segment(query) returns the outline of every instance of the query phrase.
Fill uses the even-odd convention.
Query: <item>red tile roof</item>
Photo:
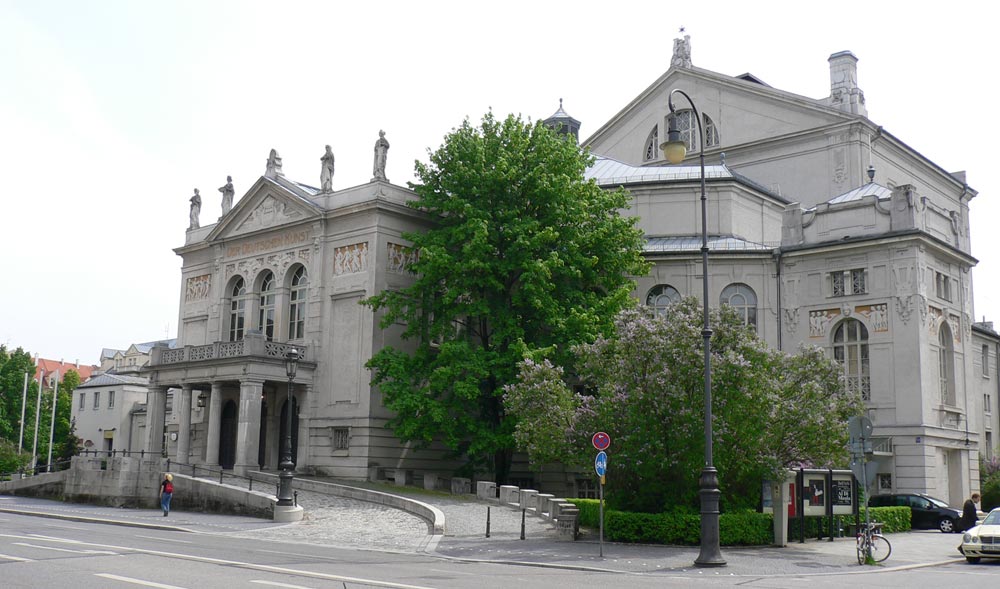
[[[74,370],[80,375],[81,383],[90,378],[93,372],[99,369],[99,366],[90,365],[86,365],[69,362],[58,361],[40,358],[37,358],[34,379],[37,380],[40,374],[40,371],[44,371],[47,380],[58,370],[60,381],[68,370]]]

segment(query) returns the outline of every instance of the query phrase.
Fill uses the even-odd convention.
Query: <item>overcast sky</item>
[[[0,0],[0,169],[4,175],[0,235],[0,343],[54,359],[97,363],[101,349],[176,336],[181,262],[171,249],[183,245],[193,187],[203,193],[202,225],[211,224],[220,213],[220,188],[232,174],[238,200],[263,173],[270,148],[279,150],[287,177],[318,186],[323,145],[330,144],[336,156],[335,190],[368,182],[372,173],[372,146],[383,128],[390,143],[386,176],[401,186],[413,179],[413,165],[467,117],[477,122],[490,107],[499,117],[514,112],[536,120],[552,115],[562,97],[568,113],[582,122],[581,135],[586,138],[668,69],[674,37],[686,26],[695,66],[731,75],[750,72],[774,87],[816,99],[829,96],[829,55],[846,49],[858,56],[858,83],[866,96],[869,118],[948,171],[967,170],[969,184],[980,193],[972,203],[973,254],[982,261],[974,271],[976,320],[1000,320],[1000,230],[996,229],[998,176],[989,172],[989,147],[998,136],[995,100],[996,30],[986,2],[878,2],[856,3],[770,2],[455,2],[207,1],[185,2]]]

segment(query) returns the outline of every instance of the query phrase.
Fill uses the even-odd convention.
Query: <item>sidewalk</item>
[[[728,566],[709,570],[693,566],[699,547],[687,547],[604,543],[603,556],[594,531],[575,542],[558,538],[553,525],[541,517],[525,517],[525,540],[520,540],[521,511],[474,499],[401,490],[397,493],[434,505],[446,514],[445,535],[430,536],[427,523],[412,514],[362,501],[309,492],[299,491],[299,502],[306,510],[304,521],[292,524],[279,524],[256,518],[175,511],[165,518],[159,510],[114,508],[63,503],[22,497],[0,496],[0,511],[160,529],[398,552],[426,553],[453,559],[516,563],[526,565],[623,572],[664,572],[703,575],[749,576],[839,574],[873,571],[857,564],[854,538],[794,543],[786,547],[722,548]],[[876,570],[891,570],[965,561],[955,550],[961,536],[931,530],[888,535],[893,547],[891,556]],[[485,538],[487,506],[490,514],[491,538]]]

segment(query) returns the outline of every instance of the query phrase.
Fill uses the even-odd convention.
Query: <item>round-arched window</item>
[[[662,313],[668,306],[681,300],[681,295],[674,287],[664,284],[660,284],[652,288],[648,293],[646,299],[646,306],[650,307],[657,313]]]

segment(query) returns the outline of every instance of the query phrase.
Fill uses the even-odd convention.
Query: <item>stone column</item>
[[[147,453],[155,457],[160,456],[163,450],[163,440],[166,406],[167,386],[150,386],[147,393],[146,426],[146,432],[145,449]]]
[[[179,423],[177,453],[175,460],[182,464],[190,464],[191,413],[192,391],[192,384],[183,384],[179,397],[178,402],[177,410],[179,414]]]
[[[296,470],[301,471],[304,467],[309,466],[310,440],[309,415],[312,413],[306,408],[311,396],[311,385],[304,385],[300,384],[293,387],[295,392],[298,426],[297,431]]]
[[[211,393],[209,403],[209,409],[207,418],[208,424],[207,441],[205,463],[209,466],[219,466],[219,449],[221,422],[222,382],[213,382],[211,385]]]
[[[236,462],[234,470],[236,474],[244,475],[249,471],[258,469],[258,457],[260,428],[261,398],[263,386],[263,380],[241,380],[237,436],[237,451]]]

